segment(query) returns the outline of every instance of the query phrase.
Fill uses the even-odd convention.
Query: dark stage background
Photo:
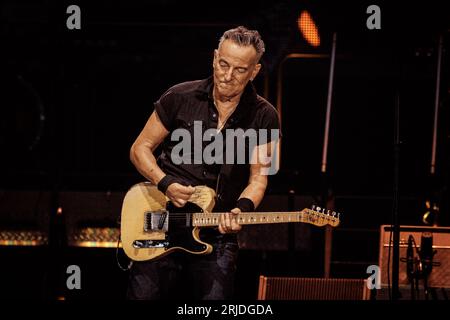
[[[80,248],[73,239],[82,230],[115,230],[118,226],[122,199],[129,187],[143,180],[129,161],[129,148],[153,110],[153,103],[169,87],[179,82],[208,77],[211,73],[213,52],[223,31],[239,24],[258,29],[266,43],[262,72],[254,82],[259,92],[280,109],[283,135],[280,172],[271,179],[261,210],[298,210],[322,201],[325,189],[332,206],[343,215],[341,225],[333,231],[330,277],[367,278],[366,266],[378,264],[379,226],[392,223],[394,160],[394,115],[396,96],[400,96],[400,186],[399,217],[401,225],[423,225],[426,199],[440,206],[438,225],[450,226],[448,198],[449,146],[449,16],[442,1],[421,3],[378,1],[357,1],[345,4],[335,1],[231,1],[222,2],[157,0],[153,1],[21,1],[3,0],[0,5],[0,89],[0,230],[2,234],[0,250],[0,296],[44,299],[64,296],[68,299],[124,298],[128,273],[117,268],[115,248]],[[240,238],[242,248],[238,265],[236,298],[256,299],[259,275],[324,277],[325,253],[324,230],[306,225],[245,228]],[[327,174],[320,174],[333,32],[337,35],[336,54]],[[435,174],[430,174],[435,105],[438,52],[440,36],[443,42]],[[321,43],[313,48],[298,30],[297,19],[302,10],[308,10],[318,27]],[[65,290],[66,266],[79,265],[82,271],[82,290]],[[66,7],[75,3],[81,7],[81,30],[67,30]],[[381,9],[381,30],[368,30],[366,7],[376,3]],[[42,245],[10,245],[7,232],[15,237],[41,236]],[[312,54],[308,57],[287,59],[288,54]],[[102,235],[113,240],[117,233]]]

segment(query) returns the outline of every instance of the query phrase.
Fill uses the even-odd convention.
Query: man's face
[[[249,81],[255,78],[261,67],[262,66],[256,62],[257,54],[255,48],[252,46],[240,46],[232,41],[230,40],[225,40],[214,53],[214,60],[213,64],[214,72],[214,84],[216,93],[223,97],[232,98],[241,94]]]

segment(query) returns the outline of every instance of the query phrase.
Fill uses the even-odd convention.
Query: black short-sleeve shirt
[[[257,134],[257,144],[271,141],[274,137],[278,139],[280,135],[273,135],[271,129],[280,129],[277,110],[266,100],[257,94],[251,82],[246,87],[237,107],[228,119],[220,134],[222,134],[223,148],[217,148],[209,154],[223,160],[216,163],[208,163],[203,156],[206,149],[216,137],[204,140],[203,135],[208,128],[210,133],[217,132],[218,114],[212,97],[213,83],[213,76],[206,79],[180,83],[167,90],[155,103],[155,109],[162,123],[170,133],[163,143],[161,154],[158,159],[158,164],[165,173],[178,177],[185,185],[206,185],[216,190],[216,205],[214,211],[228,211],[234,208],[238,197],[248,184],[249,172],[249,139],[245,139],[246,160],[242,161],[242,149],[237,150],[238,144],[235,139],[233,154],[234,161],[227,161],[227,154],[231,151],[226,142],[228,132],[239,132],[232,130],[240,129],[244,132],[263,132],[259,129],[266,129],[265,140],[261,140]],[[180,149],[180,141],[188,142],[189,148]],[[190,136],[192,139],[184,141],[180,136],[186,137]]]

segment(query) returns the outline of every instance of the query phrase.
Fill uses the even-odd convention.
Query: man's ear
[[[253,81],[259,72],[261,68],[261,64],[257,63],[259,64],[256,64],[254,69],[253,71],[250,79]]]
[[[213,67],[215,66],[218,53],[218,50],[216,49],[214,50],[213,59]]]

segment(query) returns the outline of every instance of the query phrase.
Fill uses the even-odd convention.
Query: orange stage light
[[[305,39],[311,46],[316,47],[320,46],[320,38],[318,28],[314,21],[313,20],[309,12],[304,10],[300,14],[297,21],[298,27],[301,33]]]

